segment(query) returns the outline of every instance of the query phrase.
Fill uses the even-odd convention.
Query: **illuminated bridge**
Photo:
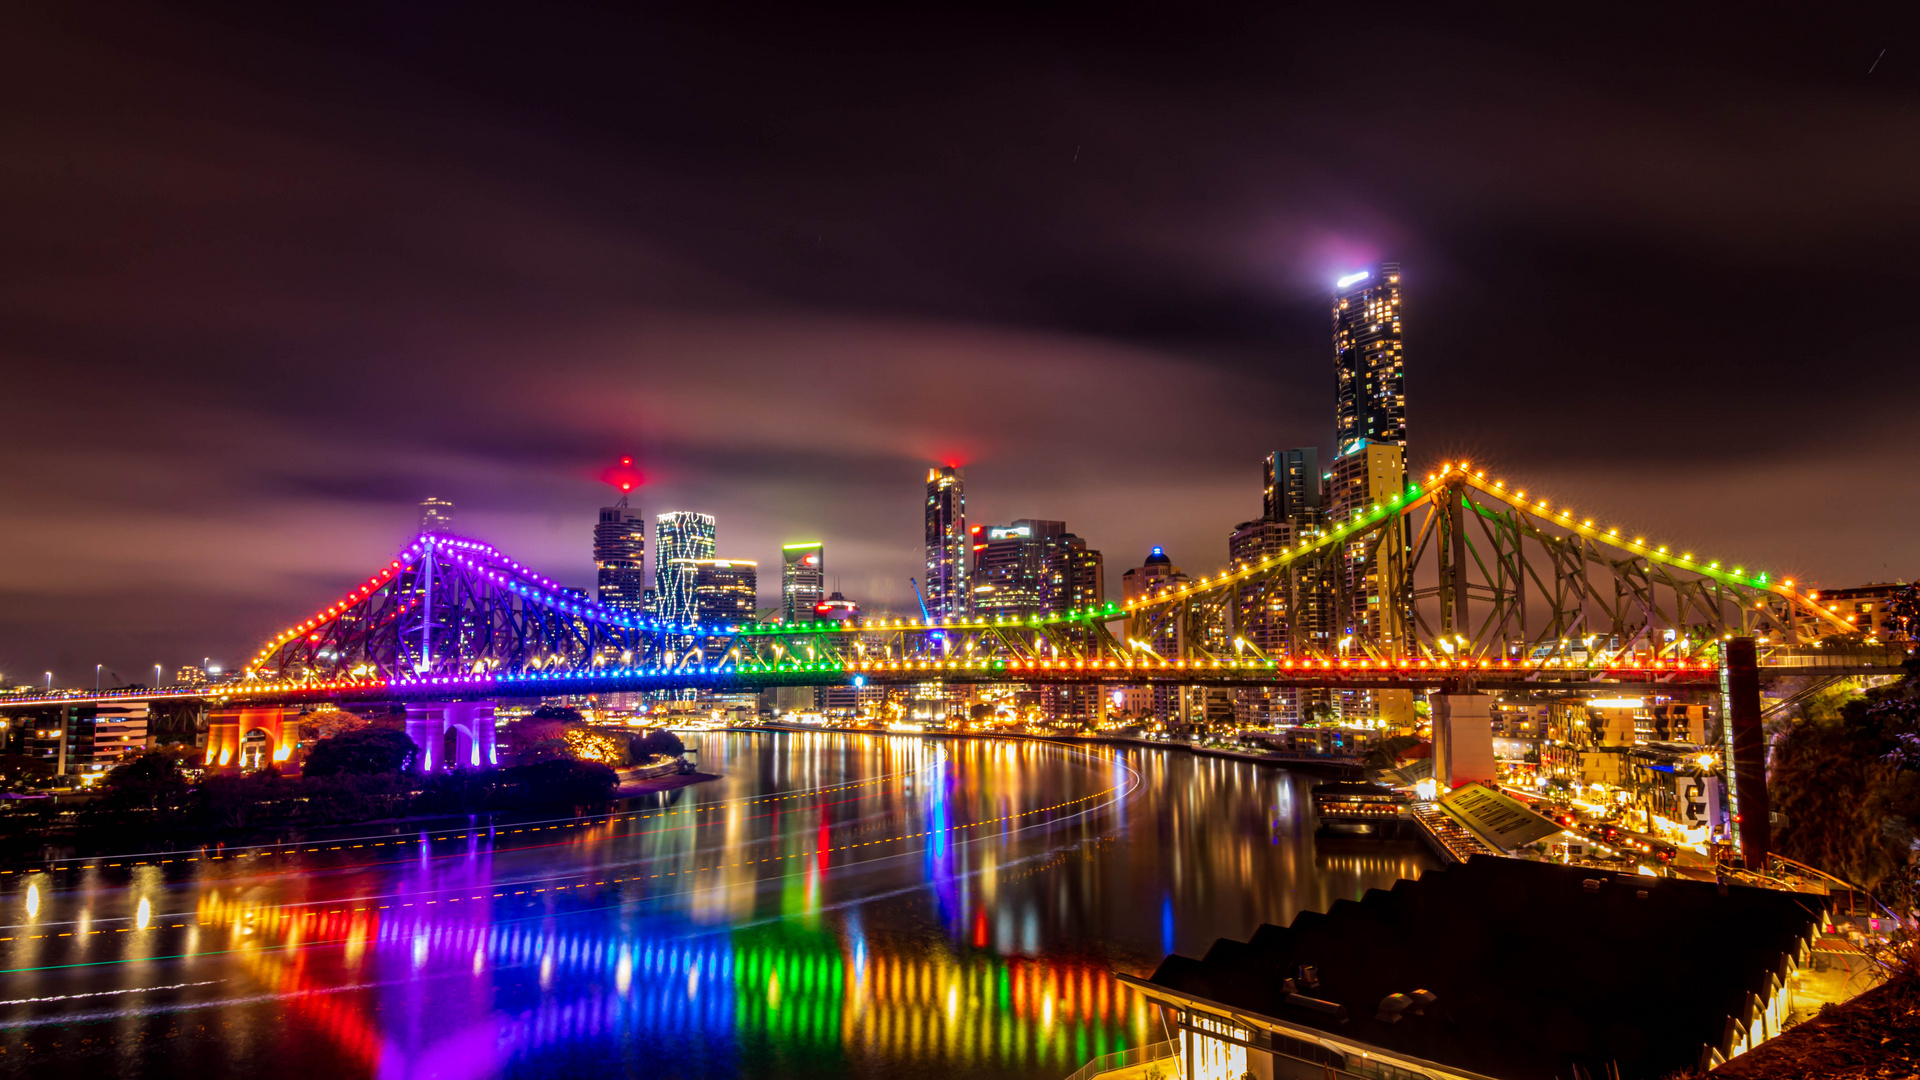
[[[268,640],[235,683],[101,694],[57,693],[11,698],[4,707],[124,700],[205,699],[227,707],[363,700],[441,702],[674,689],[745,691],[784,685],[991,683],[1495,689],[1682,687],[1717,684],[1725,642],[1755,639],[1763,678],[1893,673],[1906,651],[1869,640],[1790,579],[1666,545],[1452,462],[1390,500],[1353,513],[1260,562],[1242,563],[1130,602],[1033,618],[868,621],[860,625],[678,625],[587,601],[479,541],[427,533],[332,603]],[[1316,602],[1329,611],[1373,611],[1369,633],[1337,638],[1292,632],[1285,648],[1260,650],[1235,626],[1238,611],[1302,612]]]

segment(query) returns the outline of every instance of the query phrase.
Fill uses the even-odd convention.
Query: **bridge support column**
[[[215,709],[209,714],[205,766],[213,770],[258,769],[270,764],[284,764],[289,758],[298,738],[298,707],[258,706]],[[248,735],[258,732],[264,739],[264,743],[256,740],[249,744]]]
[[[495,703],[490,701],[455,701],[451,702],[417,702],[407,704],[406,732],[420,749],[419,767],[424,773],[446,768],[479,768],[497,766]],[[451,755],[447,751],[447,734],[450,730],[456,735]]]
[[[1472,780],[1497,780],[1491,728],[1491,700],[1489,695],[1442,693],[1432,695],[1433,777],[1442,789],[1457,787]]]
[[[1762,726],[1756,640],[1751,637],[1736,637],[1724,643],[1720,674],[1724,760],[1729,779],[1728,800],[1734,837],[1747,869],[1764,872],[1770,850],[1770,804],[1766,779],[1767,747]]]

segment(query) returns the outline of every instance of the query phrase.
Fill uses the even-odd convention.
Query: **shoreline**
[[[1287,768],[1302,772],[1339,778],[1364,778],[1367,769],[1360,762],[1329,758],[1268,754],[1112,735],[1081,736],[1007,732],[895,731],[879,728],[829,728],[767,722],[750,725],[732,725],[720,730],[732,732],[843,734],[930,738],[1035,741],[1067,745],[1107,745],[1143,749],[1169,750]]]

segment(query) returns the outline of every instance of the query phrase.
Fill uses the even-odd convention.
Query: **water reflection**
[[[909,1066],[931,1076],[1062,1076],[1095,1055],[1164,1037],[1143,1005],[1112,978],[1114,970],[1148,971],[1165,951],[1201,952],[1213,941],[1419,873],[1427,859],[1415,849],[1316,843],[1303,779],[1241,763],[1140,751],[1088,750],[1049,745],[800,734],[705,736],[700,759],[724,779],[671,793],[612,817],[376,831],[194,857],[102,859],[0,878],[25,921],[0,929],[7,988],[0,1001],[0,1070],[51,1069],[76,1053],[108,1058],[119,1075],[276,1073],[440,1077],[591,1075],[771,1076],[813,1070],[879,1077]]]

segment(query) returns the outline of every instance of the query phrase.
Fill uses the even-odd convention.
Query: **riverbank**
[[[623,776],[621,784],[616,788],[614,797],[619,800],[667,791],[719,779],[721,775],[696,772],[678,772],[629,778]]]
[[[963,732],[941,731],[906,732],[874,727],[839,727],[833,728],[767,722],[758,724],[730,726],[725,730],[743,732],[788,732],[856,734],[953,740],[964,739],[1043,742],[1058,745],[1106,745],[1185,752],[1199,756],[1218,757],[1281,767],[1311,775],[1343,779],[1364,779],[1366,770],[1359,760],[1256,752],[1118,735],[1079,735],[1000,732]]]

